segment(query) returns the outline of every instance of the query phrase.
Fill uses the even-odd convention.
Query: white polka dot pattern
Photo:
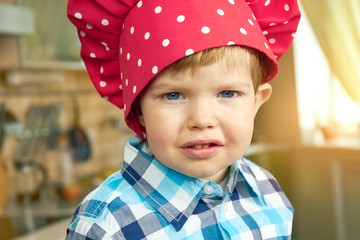
[[[185,21],[185,16],[184,15],[180,15],[177,17],[177,21],[180,23]]]
[[[290,9],[289,5],[287,4],[284,5],[284,10],[287,11],[291,10]]]
[[[76,12],[74,16],[76,17],[74,18],[81,19],[82,18],[82,14],[78,12]]]
[[[217,9],[217,13],[222,16],[224,16],[224,11],[221,9]]]
[[[106,82],[104,81],[100,81],[100,87],[106,87]]]
[[[161,6],[157,6],[155,9],[155,13],[158,14],[162,11],[162,7]]]
[[[95,87],[100,92],[101,96],[119,107],[124,108],[126,121],[130,128],[140,135],[146,136],[144,130],[135,119],[128,119],[133,103],[137,96],[145,87],[153,77],[168,65],[181,58],[205,49],[221,46],[232,45],[244,45],[258,50],[266,56],[265,67],[268,74],[267,79],[271,80],[277,73],[278,65],[277,61],[289,47],[294,36],[300,16],[296,0],[261,0],[253,1],[231,0],[214,0],[205,5],[200,1],[187,2],[186,0],[167,1],[159,0],[127,0],[125,5],[123,0],[103,0],[99,1],[89,0],[68,0],[68,17],[77,26],[82,47],[81,53]]]
[[[170,43],[169,39],[164,39],[162,43],[163,46],[166,47],[170,44]]]
[[[158,67],[156,66],[155,65],[152,69],[152,73],[155,74],[159,73],[158,72]]]
[[[210,32],[210,28],[206,26],[202,27],[201,32],[205,34],[211,33]]]
[[[194,54],[194,50],[192,49],[188,49],[185,51],[185,55],[188,56],[192,54]]]
[[[106,19],[104,19],[101,21],[102,25],[107,26],[109,25],[109,21]]]

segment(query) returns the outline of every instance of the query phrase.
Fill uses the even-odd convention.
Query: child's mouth
[[[209,144],[197,144],[195,145],[189,148],[198,149],[207,148],[211,145]]]
[[[196,141],[198,142],[191,142],[184,144],[181,148],[184,153],[187,157],[195,159],[199,159],[208,158],[214,155],[222,148],[222,144],[220,142],[216,141],[206,141],[206,143],[201,143],[201,141]]]

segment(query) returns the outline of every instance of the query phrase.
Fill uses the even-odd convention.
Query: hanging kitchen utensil
[[[58,103],[50,106],[48,110],[46,125],[48,129],[49,133],[46,140],[46,145],[47,149],[54,149],[57,147],[58,143],[58,139],[62,133],[63,131],[58,122],[57,121],[59,115],[61,110],[61,105],[62,104]]]
[[[73,154],[73,158],[75,162],[83,162],[89,159],[91,155],[91,146],[90,141],[87,135],[85,130],[80,126],[80,122],[79,117],[80,119],[80,113],[78,103],[74,96],[72,99],[73,115],[73,123],[71,127],[69,128],[68,132],[68,136],[72,150]]]
[[[0,105],[0,153],[2,149],[6,139],[6,136],[11,135],[17,135],[18,132],[21,131],[22,126],[14,115],[7,107],[6,109],[6,105],[3,101]]]
[[[22,161],[23,158],[24,160],[26,155],[28,159],[29,153],[31,150],[35,142],[34,139],[34,135],[36,111],[35,106],[31,106],[28,110],[26,116],[26,120],[24,124],[24,126],[22,130],[19,134],[19,142],[15,152],[14,157],[15,162],[18,161]]]
[[[9,191],[10,181],[8,170],[4,159],[3,159],[1,155],[0,156],[0,187],[1,191],[0,198],[0,212],[4,210],[7,204],[8,195]]]
[[[39,199],[40,193],[46,185],[48,178],[47,171],[43,164],[33,161],[23,160],[15,162],[14,176],[15,178],[17,198],[18,202],[23,203],[28,198],[33,201]]]
[[[35,106],[30,107],[28,111],[24,128],[19,138],[19,142],[14,157],[14,168],[15,188],[17,196],[17,200],[20,202],[31,200],[36,200],[40,197],[40,192],[44,187],[48,178],[46,169],[41,163],[36,160],[38,156],[44,148],[46,136],[48,135],[46,126],[47,114],[49,106]]]
[[[1,103],[0,108],[0,154],[2,149],[4,139],[5,137],[5,116],[6,112],[5,105],[4,103]]]

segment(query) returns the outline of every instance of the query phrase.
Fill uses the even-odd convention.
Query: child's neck
[[[230,167],[228,167],[220,171],[216,174],[208,178],[204,178],[204,180],[212,181],[213,182],[219,184],[225,180],[227,179]]]

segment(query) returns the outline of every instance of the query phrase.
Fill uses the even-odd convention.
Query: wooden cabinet
[[[24,30],[29,33],[33,31],[33,29],[28,29],[32,24],[33,17],[30,11],[26,9],[18,9],[14,8],[13,0],[0,0],[1,15],[0,20],[0,25],[9,30],[14,30],[14,32],[10,31],[10,33],[4,32],[0,32],[0,70],[3,69],[16,68],[20,66],[19,51],[19,38],[17,34],[17,29],[19,29],[20,33]],[[22,14],[25,14],[23,19]]]
[[[17,36],[5,35],[0,35],[0,70],[4,69],[15,68],[19,67],[20,65],[18,43],[18,38]]]

